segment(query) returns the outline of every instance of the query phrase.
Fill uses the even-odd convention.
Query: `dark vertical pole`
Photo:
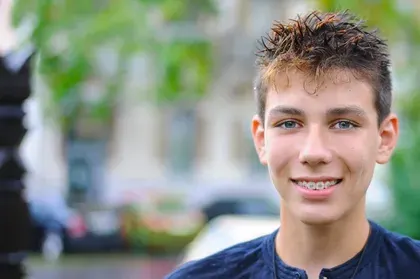
[[[30,244],[30,223],[28,207],[23,194],[24,189],[23,180],[25,169],[19,155],[19,147],[26,132],[23,121],[24,115],[23,104],[30,94],[30,60],[29,55],[22,52],[18,54],[15,53],[6,57],[0,57],[0,278],[9,279],[18,279],[25,278],[24,258]]]

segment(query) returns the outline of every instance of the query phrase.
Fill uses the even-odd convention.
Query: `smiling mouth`
[[[291,179],[292,182],[296,185],[303,188],[311,190],[324,190],[330,188],[339,184],[344,180],[342,179],[336,179],[321,181],[313,181],[297,180]]]

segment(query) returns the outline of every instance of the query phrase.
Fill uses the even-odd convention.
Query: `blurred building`
[[[111,139],[106,148],[106,164],[100,172],[105,175],[102,185],[104,192],[112,193],[114,197],[126,189],[135,189],[144,187],[195,188],[201,185],[207,185],[213,187],[231,185],[246,185],[253,181],[267,181],[266,171],[259,163],[253,147],[250,131],[250,121],[256,109],[252,90],[256,40],[267,31],[273,20],[283,19],[287,16],[306,9],[303,1],[249,0],[235,0],[225,1],[219,0],[219,18],[209,23],[209,34],[214,42],[215,50],[215,62],[214,79],[207,95],[194,109],[179,107],[159,107],[152,103],[133,101],[143,82],[147,82],[147,60],[142,57],[132,63],[132,67],[126,82],[126,101],[122,103],[115,113]],[[66,189],[66,160],[63,156],[62,145],[62,138],[57,128],[45,121],[40,110],[39,98],[35,97],[28,104],[30,132],[24,147],[30,173],[28,177],[29,188],[36,192],[51,189]],[[101,85],[91,81],[86,89],[92,91],[101,90]],[[35,80],[36,92],[41,93],[46,90],[39,81]],[[106,68],[110,53],[105,51],[102,59]],[[94,131],[96,126],[87,124],[87,129]]]
[[[140,102],[138,97],[147,82],[151,79],[146,57],[140,56],[133,61],[126,80],[123,100],[116,110],[112,126],[108,128],[111,135],[109,142],[91,147],[74,148],[75,152],[90,152],[92,158],[95,180],[102,199],[118,200],[143,189],[164,189],[195,192],[205,197],[209,190],[230,188],[255,189],[269,192],[273,190],[269,186],[268,175],[265,168],[260,165],[253,146],[250,130],[250,120],[256,110],[252,88],[253,81],[256,40],[266,33],[273,20],[281,20],[306,11],[308,7],[304,0],[290,1],[266,0],[218,0],[219,14],[217,19],[208,23],[209,29],[208,35],[212,38],[215,49],[215,61],[214,78],[207,94],[194,108],[180,106],[162,107],[152,103]],[[23,158],[27,161],[28,172],[27,183],[30,195],[41,195],[57,191],[63,193],[67,191],[67,159],[63,154],[63,138],[57,126],[46,120],[40,104],[47,88],[35,77],[34,82],[36,95],[27,102],[27,122],[29,131],[22,147]],[[7,35],[10,40],[1,40],[4,49],[10,50],[16,37],[4,21],[0,23],[0,32],[2,39]],[[112,50],[104,49],[99,52],[101,68],[113,68]],[[86,90],[91,96],[101,90],[102,85],[95,80],[86,83]],[[82,124],[84,130],[94,134],[102,132],[95,124],[86,122]],[[374,196],[379,196],[378,192],[373,189]],[[75,176],[83,177],[82,173]],[[2,13],[0,19],[5,19]]]

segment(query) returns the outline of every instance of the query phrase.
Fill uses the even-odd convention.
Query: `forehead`
[[[344,70],[339,71],[331,71],[318,79],[299,71],[295,71],[288,73],[279,74],[275,83],[267,93],[266,111],[279,105],[285,105],[299,108],[306,111],[326,110],[336,107],[351,106],[355,106],[359,107],[368,113],[371,112],[376,113],[374,102],[374,96],[372,88],[370,84],[364,80],[356,78],[350,71]]]

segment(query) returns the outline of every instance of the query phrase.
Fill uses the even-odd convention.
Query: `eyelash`
[[[288,123],[299,124],[301,127],[302,125],[298,123],[300,122],[293,120],[285,120],[287,121],[283,121],[275,125],[277,127],[279,127],[283,129],[288,130],[295,129],[293,128],[289,128],[281,127],[285,124]]]
[[[354,129],[360,127],[360,126],[351,121],[347,120],[338,120],[337,122],[336,120],[332,126],[334,126],[340,123],[343,123],[350,124],[352,127],[344,129],[336,128],[334,129],[345,130],[349,130]],[[285,120],[287,121],[283,121],[275,125],[275,127],[279,127],[286,130],[291,130],[296,128],[290,128],[280,127],[283,125],[289,122],[290,123],[298,124],[298,125],[302,126],[298,121],[294,120]]]

